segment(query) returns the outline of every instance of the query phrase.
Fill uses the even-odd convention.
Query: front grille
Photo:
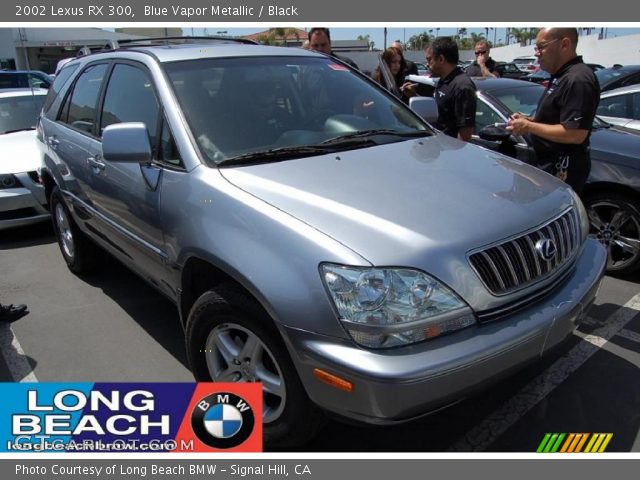
[[[472,253],[469,258],[472,267],[485,285],[495,295],[504,295],[526,287],[552,275],[572,259],[580,244],[580,227],[576,212],[571,208],[541,227],[478,252]],[[555,243],[557,254],[549,261],[545,261],[535,248],[538,241],[550,239]]]

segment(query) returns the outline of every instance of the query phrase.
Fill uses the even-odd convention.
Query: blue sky
[[[361,35],[370,35],[370,39],[375,42],[375,48],[383,48],[384,44],[384,37],[383,28],[365,27],[354,28],[332,27],[331,29],[332,39],[343,40],[354,39]],[[422,28],[388,28],[387,39],[387,45],[398,39],[404,42],[414,35],[431,29],[435,32],[436,27],[426,26]],[[215,35],[219,32],[227,32],[226,35],[245,35],[257,32],[267,28],[267,27],[258,26],[250,28],[223,28],[217,27],[207,28],[208,35]],[[607,38],[632,34],[640,34],[640,28],[607,28]],[[496,42],[505,41],[506,28],[500,27],[495,30],[490,30],[489,35],[489,40],[493,41],[495,36]],[[458,29],[450,27],[440,27],[439,36],[451,35],[455,34]],[[466,27],[468,32],[485,33],[485,28],[478,28]],[[200,28],[193,29],[195,35],[203,35],[204,29]],[[598,28],[594,31],[599,32],[600,28]],[[189,28],[185,33],[189,34]]]

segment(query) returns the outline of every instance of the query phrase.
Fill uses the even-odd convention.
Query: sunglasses
[[[475,54],[476,55],[486,54],[488,52],[485,50],[481,50],[483,51],[476,51]]]

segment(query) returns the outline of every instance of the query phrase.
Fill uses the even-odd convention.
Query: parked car
[[[48,89],[53,81],[53,77],[41,71],[0,71],[0,90],[4,89],[27,88],[39,88]]]
[[[615,125],[640,131],[640,84],[638,84],[607,91],[602,93],[597,111],[597,114],[604,120]]]
[[[44,187],[40,179],[40,172],[42,165],[42,154],[36,141],[35,126],[47,92],[41,89],[16,89],[0,91],[0,230],[26,225],[48,220],[49,216]]]
[[[495,68],[501,78],[512,78],[521,79],[524,74],[517,65],[513,63],[501,62],[497,62]]]
[[[588,66],[595,72],[599,70],[605,69],[605,67],[604,66],[600,64],[590,63],[586,63],[587,67]]]
[[[455,402],[541,356],[568,337],[592,303],[605,268],[606,252],[600,243],[587,237],[589,222],[580,200],[565,184],[532,167],[438,133],[400,101],[359,72],[333,58],[307,50],[242,44],[230,40],[174,46],[167,39],[155,46],[135,44],[71,61],[60,71],[56,82],[72,67],[76,70],[53,87],[39,125],[46,163],[45,180],[61,255],[73,273],[90,268],[95,244],[108,251],[176,303],[185,332],[188,362],[197,380],[263,382],[265,442],[281,446],[304,442],[318,430],[325,410],[351,420],[375,424],[401,423]],[[509,196],[502,195],[513,184],[521,186]]]
[[[526,73],[530,73],[538,69],[539,65],[538,59],[534,56],[522,56],[516,58],[512,61],[522,72]]]
[[[590,140],[592,165],[591,174],[581,196],[591,219],[591,235],[603,242],[609,251],[607,270],[611,273],[628,274],[636,271],[640,266],[640,136],[619,130],[596,118]],[[514,111],[533,115],[544,88],[538,85],[514,80],[494,79],[479,79],[475,82],[478,89],[478,100],[475,142],[485,147],[508,154],[528,163],[535,161],[535,154],[527,138],[508,135],[501,141],[497,139],[494,132],[488,136],[483,135],[483,129],[490,127],[493,131],[495,123],[504,123]]]
[[[602,92],[640,83],[640,65],[628,65],[626,66],[618,66],[611,68],[601,69],[594,72],[599,82],[601,91]]]
[[[417,68],[418,72],[419,75],[424,76],[428,76],[432,75],[430,70],[427,66],[423,64],[418,62],[414,62]]]
[[[537,83],[547,88],[549,82],[551,78],[551,74],[545,70],[541,69],[537,71],[523,77],[521,77],[521,80],[525,80],[530,82]]]

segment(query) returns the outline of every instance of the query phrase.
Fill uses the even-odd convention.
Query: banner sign
[[[72,452],[76,453],[97,452],[134,453],[153,452],[209,452],[213,451],[262,452],[262,386],[258,383],[36,383],[1,383],[0,388],[3,408],[0,414],[0,452]]]

